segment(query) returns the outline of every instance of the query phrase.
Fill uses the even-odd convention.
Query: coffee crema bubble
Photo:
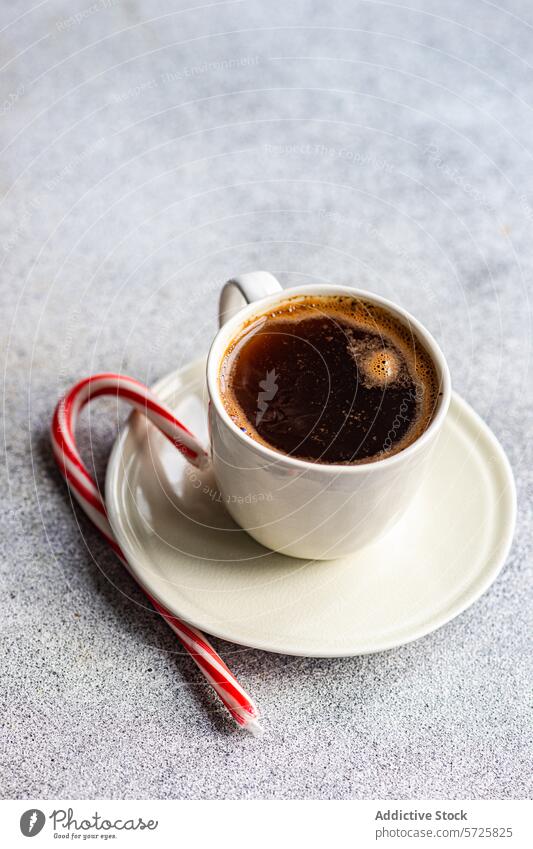
[[[365,357],[360,360],[358,366],[365,377],[368,381],[385,386],[391,381],[397,378],[400,370],[400,360],[396,352],[391,348],[384,347],[382,351],[375,351],[370,353]]]
[[[397,453],[415,441],[429,425],[435,412],[440,392],[437,373],[431,357],[414,332],[383,307],[350,296],[301,296],[286,301],[244,325],[224,354],[220,371],[220,388],[225,409],[236,424],[253,439],[284,454],[315,462],[349,464],[368,463]]]

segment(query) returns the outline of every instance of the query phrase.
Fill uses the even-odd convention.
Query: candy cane
[[[54,456],[71,492],[131,574],[135,578],[115,538],[107,516],[105,504],[97,486],[81,457],[75,439],[75,430],[78,417],[85,404],[97,397],[110,396],[127,400],[135,409],[141,412],[182,452],[189,462],[200,468],[207,467],[210,457],[194,436],[148,388],[134,379],[121,375],[104,373],[92,376],[77,383],[59,402],[55,410],[51,427],[51,434]],[[238,725],[256,735],[261,733],[257,708],[211,645],[199,631],[174,616],[142,587],[151,603],[171,628],[228,710]]]

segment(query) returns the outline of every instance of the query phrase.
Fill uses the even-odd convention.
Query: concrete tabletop
[[[3,672],[9,685],[1,700],[3,751],[0,784],[6,797],[87,798],[524,798],[530,793],[527,699],[531,642],[531,421],[530,368],[533,195],[531,94],[533,9],[525,0],[428,1],[330,3],[242,0],[205,5],[201,0],[77,0],[37,4],[12,0],[1,5],[0,244],[6,447],[1,518]],[[285,286],[311,281],[352,283],[388,296],[416,314],[438,338],[449,360],[455,387],[489,423],[512,461],[519,495],[519,517],[512,552],[498,580],[474,606],[437,632],[395,651],[353,659],[313,660],[268,654],[215,641],[217,648],[261,706],[266,732],[260,741],[237,732],[199,674],[85,518],[73,506],[51,459],[48,428],[55,399],[74,381],[89,372],[118,369],[149,382],[206,351],[216,327],[216,300],[221,284],[229,275],[258,268],[271,269]],[[102,401],[80,424],[80,442],[102,481],[106,458],[126,409]]]

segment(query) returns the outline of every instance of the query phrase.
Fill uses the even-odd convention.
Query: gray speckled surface
[[[0,242],[6,446],[1,522],[3,674],[9,683],[1,705],[3,748],[1,786],[6,797],[379,798],[523,798],[530,792],[527,700],[531,618],[531,422],[530,367],[533,194],[531,97],[533,8],[524,0],[503,3],[413,0],[406,9],[393,2],[226,2],[203,7],[199,2],[47,2],[30,11],[29,0],[1,4]],[[513,463],[519,494],[519,519],[512,553],[499,580],[472,608],[433,635],[392,652],[358,659],[312,660],[271,655],[216,643],[262,708],[267,733],[260,742],[237,733],[165,625],[141,605],[141,595],[83,517],[74,512],[50,457],[47,430],[54,400],[67,385],[88,371],[121,369],[149,381],[206,350],[215,328],[216,292],[228,275],[268,267],[287,285],[310,280],[357,283],[397,300],[417,314],[438,337],[449,359],[455,386],[491,425]],[[106,422],[103,411],[83,420],[80,437],[101,476],[116,428]]]

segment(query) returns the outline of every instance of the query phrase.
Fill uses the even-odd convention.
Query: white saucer
[[[138,579],[169,610],[208,633],[244,645],[287,654],[324,657],[357,655],[393,648],[423,636],[448,622],[479,598],[499,574],[510,546],[515,522],[515,488],[509,463],[491,431],[464,401],[455,395],[428,474],[414,504],[398,525],[380,541],[347,558],[331,561],[307,561],[289,558],[263,548],[233,523],[221,502],[210,473],[200,475],[144,417],[134,412],[115,444],[109,463],[106,484],[106,500],[112,528]],[[198,361],[165,377],[153,389],[207,445],[205,361]]]

